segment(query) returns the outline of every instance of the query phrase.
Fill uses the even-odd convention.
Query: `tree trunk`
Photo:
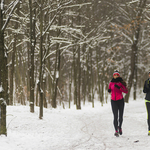
[[[78,80],[77,78],[78,84],[78,88],[77,93],[78,91],[77,105],[77,109],[81,109],[81,59],[80,61],[81,57],[81,46],[79,43],[77,46],[78,50],[77,48],[78,52],[77,50],[78,54],[78,61],[77,65],[78,75]],[[81,15],[81,10],[79,7],[78,12],[77,20],[79,26],[80,24],[81,26],[81,20],[80,13]],[[83,3],[80,1],[78,1],[78,3]]]
[[[1,115],[0,130],[0,134],[2,134],[7,135],[6,122],[6,98],[7,98],[6,96],[8,92],[7,89],[7,85],[8,87],[7,83],[8,77],[5,71],[7,71],[6,65],[7,61],[7,58],[4,56],[7,55],[4,49],[4,31],[2,30],[3,24],[3,9],[2,11],[0,7],[0,58],[1,62],[0,69],[0,99]],[[1,4],[1,0],[0,0],[0,4]]]
[[[137,62],[138,58],[138,53],[135,57],[135,70],[134,77],[135,75],[134,80],[134,91],[133,95],[134,95],[133,99],[136,100],[137,92],[137,85],[138,79],[137,78],[138,66],[137,67],[138,63],[137,65],[138,61]]]
[[[81,45],[79,44],[77,45],[78,49],[77,48],[78,52],[77,50],[78,54],[78,64],[77,62],[78,69],[77,67],[78,73],[78,91],[77,89],[78,93],[77,104],[77,109],[81,109],[81,95],[80,97],[81,93],[81,89],[80,91],[81,87],[81,59],[80,61],[81,57]],[[80,16],[81,10],[79,7],[77,19],[79,25],[81,25],[81,17]],[[81,3],[81,1],[78,2]]]
[[[14,74],[14,62],[15,58],[16,46],[16,36],[14,36],[13,50],[12,53],[12,61],[10,69],[10,90],[9,97],[10,95],[9,105],[13,105],[13,89],[14,83],[13,85],[14,80],[13,82]]]
[[[130,93],[131,89],[134,76],[135,68],[135,55],[137,47],[137,46],[135,43],[132,47],[132,51],[131,60],[131,73],[129,77],[128,86],[128,92],[125,97],[125,102],[128,102],[129,100]]]
[[[54,89],[52,103],[52,107],[55,108],[57,107],[56,101],[57,95],[57,89],[59,80],[60,76],[59,78],[60,73],[60,69],[61,57],[61,50],[59,48],[60,44],[58,42],[56,45],[56,59],[55,66],[54,81],[54,87],[53,91]],[[59,14],[58,22],[58,26],[61,26],[61,14]],[[57,36],[58,38],[61,32],[60,29],[57,29]]]
[[[40,109],[39,118],[42,119],[43,117],[43,93],[44,95],[43,90],[43,60],[42,62],[43,56],[43,34],[42,36],[43,32],[43,9],[42,11],[43,7],[43,1],[41,0],[40,15],[40,66],[39,77],[39,81],[38,86],[40,98],[40,105],[39,103]]]
[[[69,73],[69,108],[71,108],[71,102],[72,98],[71,93],[72,89],[71,91],[72,81],[72,67],[71,69],[71,73]]]
[[[80,94],[81,80],[81,69],[80,56],[80,45],[78,45],[78,95],[77,102],[76,106],[77,104],[77,109],[81,109],[81,103]]]
[[[34,110],[34,54],[36,41],[35,36],[35,12],[36,14],[35,10],[36,12],[35,6],[32,6],[36,4],[33,4],[32,0],[29,0],[30,16],[30,45],[31,53],[31,57],[30,61],[31,59],[30,66],[30,112],[32,112],[33,114]]]
[[[93,66],[92,62],[93,64],[92,57],[92,49],[90,49],[90,66],[91,72],[90,70],[91,74],[91,94],[92,106],[94,109],[94,75],[93,70]]]
[[[76,53],[75,46],[73,46],[73,61],[74,75],[74,103],[76,106],[77,102],[77,77],[76,64]]]

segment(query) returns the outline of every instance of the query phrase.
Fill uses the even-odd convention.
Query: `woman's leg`
[[[120,102],[118,103],[119,111],[119,129],[121,129],[123,120],[124,106],[124,99],[121,100],[117,102]]]
[[[115,101],[111,100],[112,111],[114,116],[114,123],[115,131],[118,131],[118,108],[117,101]]]
[[[145,105],[146,103],[147,115],[147,119],[148,125],[148,129],[150,132],[150,102],[146,102]]]

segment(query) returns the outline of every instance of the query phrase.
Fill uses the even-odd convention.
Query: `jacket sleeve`
[[[126,93],[127,95],[128,91],[127,87],[122,84],[120,88],[121,92]]]
[[[111,93],[111,81],[109,84],[108,92]]]
[[[149,89],[150,90],[146,85],[146,81],[145,80],[143,91],[144,93],[148,93]]]

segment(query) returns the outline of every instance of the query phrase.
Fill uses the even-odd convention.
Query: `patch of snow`
[[[71,109],[63,109],[59,107],[56,109],[44,109],[44,113],[43,120],[38,119],[39,113],[39,108],[35,106],[35,113],[29,113],[29,106],[7,106],[7,115],[8,137],[0,136],[1,149],[4,150],[89,150],[139,150],[143,149],[148,150],[150,149],[150,137],[148,137],[146,110],[145,106],[144,99],[140,99],[136,101],[129,101],[131,102],[125,105],[124,119],[123,126],[123,135],[118,138],[114,137],[113,116],[110,101],[102,107],[99,102],[95,102],[95,108],[92,108],[92,104],[88,103],[84,106],[82,106],[82,110],[76,110],[75,106],[71,107]]]

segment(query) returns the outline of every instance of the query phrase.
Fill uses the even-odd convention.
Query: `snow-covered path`
[[[150,150],[150,137],[147,136],[147,130],[146,111],[144,101],[140,100],[138,101],[132,101],[128,104],[126,104],[125,109],[123,128],[123,135],[118,138],[114,137],[114,130],[112,122],[113,120],[110,104],[106,104],[101,108],[100,103],[96,103],[94,109],[89,106],[83,107],[82,110],[75,110],[75,108],[70,109],[55,109],[57,110],[44,109],[44,116],[43,120],[38,120],[38,108],[35,109],[35,113],[31,114],[29,111],[29,107],[25,106],[8,106],[7,111],[8,137],[0,136],[0,150],[143,150]]]

